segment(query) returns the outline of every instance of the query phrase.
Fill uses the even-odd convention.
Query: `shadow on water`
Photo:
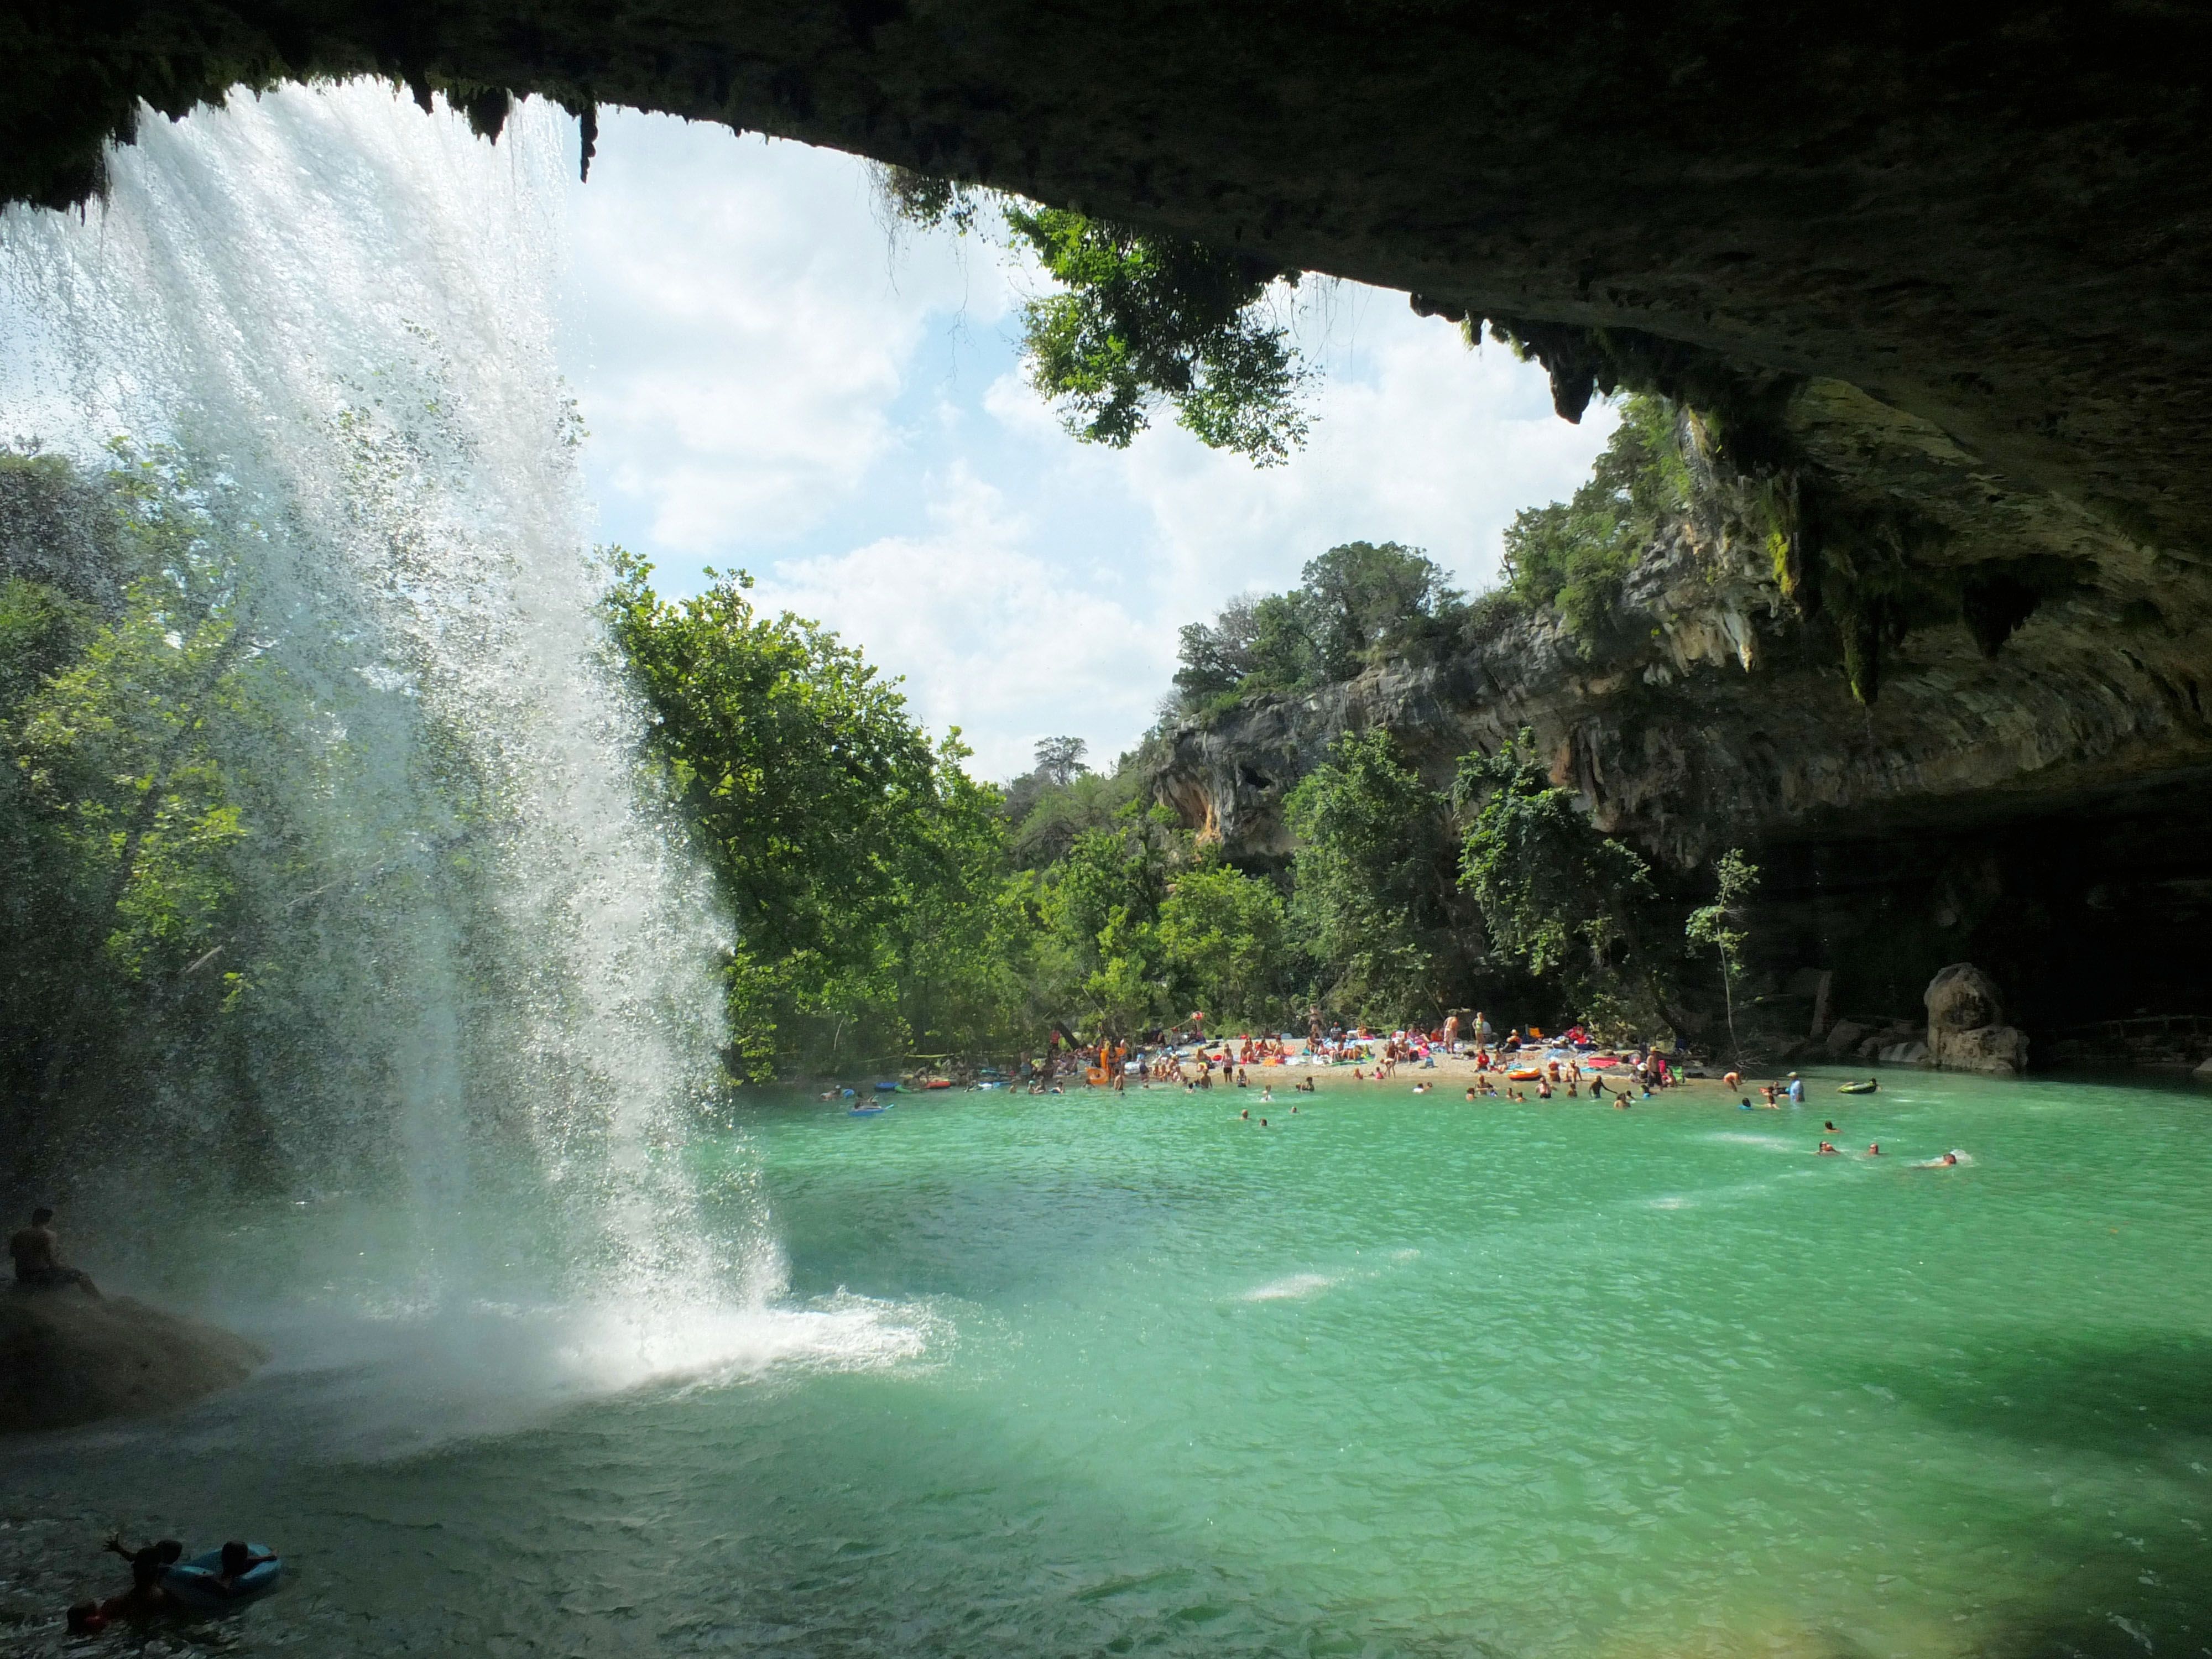
[[[2163,1334],[2043,1336],[2030,1342],[1949,1350],[1939,1364],[1868,1365],[1862,1377],[1923,1413],[1972,1436],[2000,1437],[2040,1457],[2050,1490],[2043,1507],[2013,1503],[1992,1511],[1988,1528],[2015,1558],[2033,1563],[2037,1593],[2000,1607],[1976,1652],[1996,1659],[2045,1659],[2045,1656],[2212,1655],[2212,1340]]]
[[[1971,1431],[1996,1435],[2037,1448],[2060,1448],[2135,1460],[2174,1454],[2177,1441],[2203,1440],[2212,1449],[2212,1340],[2159,1333],[2142,1335],[2050,1335],[2033,1344],[1978,1353],[1954,1350],[1951,1365],[1871,1366],[1866,1377],[1922,1412]]]

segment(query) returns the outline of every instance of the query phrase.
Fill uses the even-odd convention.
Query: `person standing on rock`
[[[29,1226],[15,1231],[9,1242],[17,1285],[37,1288],[58,1288],[73,1284],[95,1299],[101,1295],[87,1273],[64,1265],[59,1257],[58,1236],[51,1225],[55,1212],[42,1206],[33,1212]]]

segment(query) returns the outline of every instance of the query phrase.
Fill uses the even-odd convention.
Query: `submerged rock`
[[[145,1415],[178,1407],[242,1382],[269,1357],[252,1342],[218,1328],[163,1311],[127,1297],[90,1297],[73,1289],[30,1290],[11,1285],[0,1291],[0,1434],[62,1428],[118,1417]]]

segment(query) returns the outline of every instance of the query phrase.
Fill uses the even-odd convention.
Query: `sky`
[[[988,238],[891,229],[876,206],[865,163],[841,154],[664,117],[606,112],[589,181],[574,187],[561,355],[591,436],[583,451],[597,537],[650,558],[664,594],[695,593],[713,570],[750,572],[761,604],[823,622],[903,683],[915,713],[935,733],[960,726],[978,775],[1005,780],[1027,769],[1040,738],[1077,735],[1098,764],[1133,746],[1170,691],[1180,626],[1211,617],[1232,594],[1292,586],[1305,561],[1345,540],[1395,540],[1423,548],[1471,592],[1494,585],[1502,530],[1519,507],[1566,496],[1586,473],[1613,421],[1601,408],[1574,427],[1553,416],[1544,373],[1494,344],[1471,353],[1452,324],[1415,317],[1402,294],[1310,279],[1280,307],[1304,354],[1322,370],[1307,447],[1273,469],[1205,449],[1164,412],[1125,451],[1079,443],[1021,376],[1019,307],[1049,282]]]

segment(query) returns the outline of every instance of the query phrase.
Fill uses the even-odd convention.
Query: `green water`
[[[94,1520],[250,1532],[289,1547],[296,1581],[239,1626],[247,1650],[538,1652],[2005,1655],[2212,1652],[2212,1099],[2184,1091],[1891,1076],[1869,1100],[1816,1092],[1797,1114],[1669,1101],[1625,1113],[1577,1103],[1482,1105],[1347,1086],[1297,1103],[1157,1090],[1119,1102],[939,1094],[869,1120],[801,1099],[757,1106],[731,1139],[694,1148],[703,1179],[758,1174],[789,1266],[779,1311],[696,1321],[714,1361],[696,1376],[633,1385],[563,1325],[567,1367],[514,1372],[387,1310],[356,1350],[334,1340],[349,1295],[306,1219],[236,1232],[274,1298],[287,1273],[320,1285],[316,1358],[167,1424],[0,1453],[15,1617],[96,1570],[79,1536]],[[1854,1152],[1879,1138],[1883,1158],[1813,1157],[1826,1115]],[[1954,1170],[1910,1167],[1950,1146],[1972,1155]]]

